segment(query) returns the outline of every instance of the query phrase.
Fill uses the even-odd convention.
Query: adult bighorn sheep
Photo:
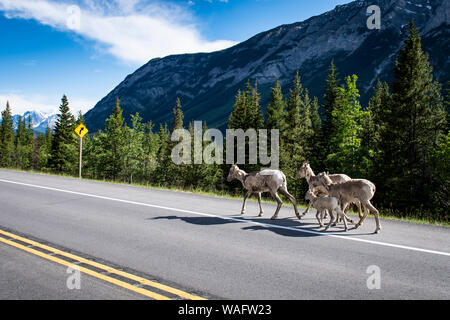
[[[301,167],[298,174],[299,179],[305,178],[308,184],[310,190],[314,193],[319,196],[324,196],[328,194],[325,188],[323,188],[321,184],[315,183],[318,181],[318,177],[314,173],[309,163],[305,162]],[[344,174],[329,174],[328,176],[333,183],[339,183],[351,180],[351,178]],[[361,205],[358,200],[354,202],[358,208],[358,212],[360,220],[362,218],[362,214]],[[306,209],[302,214],[304,215],[308,213],[311,203],[309,203]],[[315,184],[318,187],[314,187]]]
[[[278,204],[275,212],[271,219],[276,219],[283,202],[278,195],[277,191],[284,195],[293,203],[296,216],[300,219],[300,216],[296,204],[296,200],[287,190],[287,183],[285,174],[279,170],[271,170],[267,169],[256,172],[247,173],[239,168],[236,164],[233,164],[230,169],[227,181],[229,182],[235,179],[239,180],[247,191],[246,195],[244,197],[241,214],[245,214],[245,206],[247,198],[254,193],[258,193],[258,200],[260,211],[258,216],[262,216],[263,212],[261,204],[261,192],[270,192],[271,196],[276,200]]]
[[[326,173],[320,173],[317,178],[313,183],[313,187],[317,187],[321,186],[325,188],[330,196],[338,198],[342,212],[346,206],[357,198],[364,208],[364,215],[355,226],[355,229],[362,225],[367,216],[369,211],[374,214],[376,223],[376,228],[374,233],[378,233],[381,229],[379,219],[379,211],[372,205],[370,201],[374,196],[376,189],[375,185],[367,179],[353,179],[340,183],[334,183]]]

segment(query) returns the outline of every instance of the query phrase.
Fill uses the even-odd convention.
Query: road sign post
[[[80,136],[79,141],[79,177],[81,180],[82,164],[82,140],[83,140]]]
[[[87,134],[88,130],[83,124],[81,124],[75,129],[75,133],[79,136],[79,176],[80,180],[82,176],[82,141],[85,134]]]

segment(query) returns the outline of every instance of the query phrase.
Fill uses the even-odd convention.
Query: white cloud
[[[93,40],[108,52],[123,61],[135,64],[142,64],[153,58],[173,54],[216,51],[232,46],[236,42],[225,40],[207,41],[201,35],[189,14],[184,8],[173,4],[154,3],[150,4],[139,0],[117,0],[113,1],[99,0],[85,0],[75,3],[81,11],[74,10],[74,3],[63,3],[52,0],[0,0],[0,9],[9,18],[33,19],[62,31],[70,31],[86,39]]]
[[[0,93],[0,110],[4,110],[6,106],[7,101],[9,101],[12,113],[21,115],[27,111],[39,111],[43,113],[53,113],[58,111],[59,106],[61,103],[61,97],[48,97],[40,95],[34,95],[30,96],[19,93],[6,93],[4,94]],[[96,102],[83,99],[72,100],[68,96],[70,111],[76,116],[80,110],[84,113],[94,106]]]

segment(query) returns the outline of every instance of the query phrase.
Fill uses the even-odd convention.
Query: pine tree
[[[142,165],[145,161],[144,148],[143,150],[144,142],[144,134],[145,136],[144,126],[142,122],[142,117],[137,113],[131,116],[132,128],[126,128],[124,133],[125,137],[125,143],[124,172],[124,176],[126,180],[130,182],[142,180],[144,176],[144,169]]]
[[[258,91],[258,84],[256,81],[254,87],[251,86],[249,81],[247,84],[248,107],[248,117],[249,127],[258,130],[264,126],[264,118],[261,111],[260,102],[260,95]]]
[[[120,102],[119,98],[116,98],[116,104],[110,117],[106,120],[105,129],[105,134],[103,140],[104,149],[106,158],[102,161],[107,173],[108,177],[116,181],[121,175],[124,168],[125,148],[126,143],[125,138],[125,128],[124,124],[123,111],[120,106]]]
[[[319,112],[320,105],[317,97],[314,97],[312,102],[310,105],[310,111],[309,111],[311,119],[312,129],[313,134],[310,138],[310,146],[311,154],[309,158],[310,163],[312,167],[317,168],[320,170],[324,170],[322,158],[321,156],[322,152],[322,143],[323,139],[322,122]]]
[[[286,112],[285,108],[286,108],[283,96],[282,89],[280,82],[277,80],[274,87],[271,90],[271,100],[266,110],[267,113],[266,126],[267,129],[278,129],[281,133],[286,130],[285,113]]]
[[[323,110],[323,123],[322,121],[323,129],[323,136],[322,147],[323,145],[322,158],[325,160],[328,154],[332,153],[333,146],[330,140],[330,136],[334,130],[333,125],[333,110],[335,109],[339,95],[339,90],[340,84],[339,75],[333,59],[332,60],[329,69],[329,73],[326,80],[325,93],[323,97],[326,103],[322,106]]]
[[[75,126],[75,120],[69,109],[69,104],[66,95],[63,95],[56,122],[52,141],[51,156],[49,160],[50,166],[53,170],[62,173],[62,172],[69,173],[75,173],[77,167],[78,143],[74,132]]]
[[[171,176],[171,171],[166,169],[173,164],[171,157],[171,147],[170,132],[167,127],[167,124],[163,125],[161,123],[158,133],[159,147],[157,153],[157,166],[154,177],[154,182],[160,185],[170,185],[173,180],[174,176]]]
[[[333,146],[327,158],[327,168],[334,172],[344,172],[353,177],[361,176],[358,168],[358,164],[361,158],[360,150],[362,126],[361,125],[364,115],[359,102],[359,91],[356,84],[358,77],[355,75],[345,77],[345,85],[338,88],[339,92],[333,108],[332,115],[331,125],[333,129],[329,138],[329,143]]]
[[[77,118],[76,123],[77,126],[81,124],[84,124],[85,122],[84,116],[80,110],[78,113],[78,114]]]
[[[251,128],[257,130],[263,127],[264,123],[264,119],[262,115],[259,102],[260,100],[260,96],[257,89],[257,82],[253,88],[248,80],[246,87],[246,89],[243,93],[240,89],[236,96],[234,106],[229,118],[228,125],[228,129],[239,129],[246,130]]]
[[[301,100],[301,96],[303,93],[303,88],[300,80],[300,76],[298,71],[297,71],[293,85],[293,88],[290,89],[287,105],[286,122],[290,130],[294,130],[294,129],[299,127],[300,121],[300,107],[302,102]]]
[[[1,114],[2,121],[0,125],[0,167],[8,167],[12,165],[12,160],[14,149],[14,132],[13,123],[10,105],[8,100],[6,108]]]
[[[428,56],[422,49],[420,36],[412,21],[409,25],[409,35],[399,53],[394,70],[395,80],[392,85],[392,100],[382,114],[382,126],[380,134],[380,144],[383,160],[382,175],[385,180],[381,190],[387,202],[396,203],[400,209],[418,208],[422,205],[430,207],[430,198],[433,188],[437,185],[434,180],[430,156],[445,136],[446,123],[446,116],[440,91],[442,86],[433,78],[432,68],[429,63]]]
[[[48,123],[46,129],[43,139],[42,144],[40,144],[40,157],[39,155],[40,163],[39,165],[42,171],[48,169],[49,165],[49,160],[51,156],[52,140],[52,131],[49,126]]]
[[[174,117],[172,122],[172,126],[173,130],[178,129],[182,129],[183,127],[183,122],[184,116],[182,111],[181,102],[179,98],[177,98],[176,103],[176,105],[173,110],[173,115]]]
[[[32,151],[32,135],[31,122],[30,117],[27,125],[27,120],[21,116],[19,116],[18,121],[18,127],[16,133],[15,139],[14,160],[14,166],[18,168],[25,169],[29,169]]]

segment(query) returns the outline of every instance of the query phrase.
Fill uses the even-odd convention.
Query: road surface
[[[341,225],[324,233],[319,229],[313,211],[298,221],[292,207],[283,206],[277,221],[269,220],[276,206],[264,203],[265,216],[258,219],[257,203],[248,202],[246,215],[240,215],[241,201],[184,193],[5,170],[0,170],[0,230],[88,258],[191,294],[210,299],[450,299],[450,228],[381,219],[381,234],[373,234],[376,222],[369,217],[361,228],[344,233]],[[137,293],[82,273],[80,290],[69,290],[66,286],[68,268],[0,241],[0,299],[123,299],[146,298]]]

